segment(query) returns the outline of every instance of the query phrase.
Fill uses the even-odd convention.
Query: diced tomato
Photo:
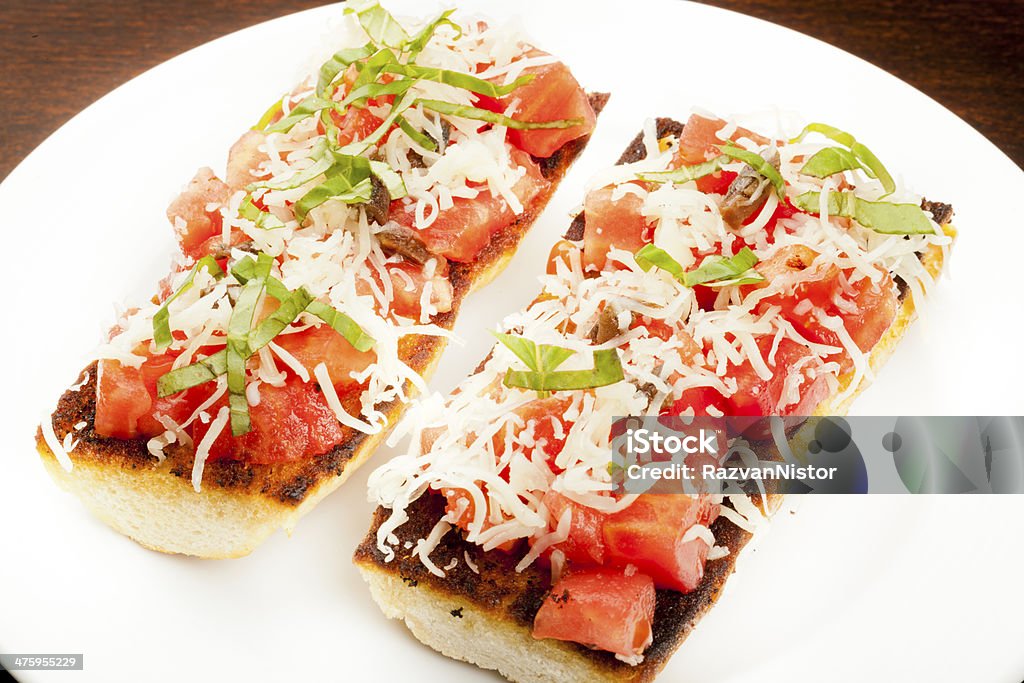
[[[168,207],[166,214],[174,229],[183,253],[195,259],[205,256],[202,245],[219,234],[222,228],[222,218],[219,211],[207,211],[207,206],[225,203],[231,192],[230,188],[208,168],[202,168],[195,176],[183,192]]]
[[[525,426],[520,430],[520,434],[532,429],[532,446],[522,446],[524,454],[529,458],[536,448],[541,449],[547,458],[552,469],[557,471],[554,465],[554,460],[564,447],[566,436],[573,424],[562,422],[562,417],[573,401],[565,393],[537,399],[515,409],[515,414],[523,420]],[[500,432],[495,438],[495,454],[500,457],[504,452],[504,434]],[[556,429],[555,420],[561,423],[560,428]]]
[[[645,494],[636,499],[630,506],[609,516],[604,522],[603,535],[608,563],[620,566],[633,564],[642,572],[651,576],[656,586],[684,592],[692,591],[700,583],[709,546],[701,537],[683,541],[687,533],[695,524],[710,526],[718,514],[718,506],[712,503],[708,496],[693,497],[680,494]]]
[[[561,239],[553,245],[549,253],[546,271],[549,275],[557,274],[557,265],[561,260],[568,268],[571,262],[569,255],[580,250],[575,243],[565,239]]]
[[[462,488],[446,488],[440,489],[446,500],[446,512],[454,519],[453,524],[462,529],[468,531],[476,513],[475,503],[470,493]],[[496,546],[496,549],[508,552],[514,549],[518,544],[518,539],[512,539]],[[489,513],[484,516],[481,532],[489,529],[495,525],[491,520]]]
[[[282,388],[263,383],[259,387],[260,399],[258,405],[249,405],[251,431],[239,437],[232,436],[229,424],[222,430],[210,448],[208,460],[231,459],[258,464],[268,464],[293,461],[325,453],[344,438],[344,431],[315,382],[303,383],[297,376],[289,376]],[[211,426],[198,420],[192,424],[192,439],[199,444]],[[226,403],[226,397],[209,409],[214,416]]]
[[[128,439],[140,436],[138,425],[139,419],[151,412],[152,401],[138,368],[121,365],[117,360],[99,360],[95,424],[95,429],[99,434],[110,437]]]
[[[695,182],[697,189],[704,193],[725,195],[729,187],[738,174],[732,171],[718,171],[709,175],[698,178]]]
[[[361,385],[352,376],[352,372],[361,372],[375,360],[376,356],[372,350],[362,352],[358,351],[339,333],[327,325],[321,325],[297,333],[280,335],[273,341],[293,356],[312,374],[315,367],[322,362],[326,364],[328,373],[339,395],[358,389]]]
[[[685,125],[680,135],[677,160],[678,165],[690,165],[703,162],[720,154],[718,147],[725,142],[715,135],[727,125],[724,120],[708,118],[698,114],[692,114]],[[734,141],[746,137],[759,144],[767,144],[768,139],[747,129],[738,127],[729,138]]]
[[[730,366],[729,375],[737,380],[737,390],[729,398],[727,416],[811,416],[815,409],[829,394],[826,373],[817,371],[822,362],[809,349],[786,337],[781,339],[773,359],[770,354],[774,341],[774,336],[756,337],[756,344],[773,377],[765,381],[755,371],[748,360],[737,366]],[[797,392],[796,401],[790,393],[794,386]],[[799,378],[793,375],[793,368],[798,368]]]
[[[603,522],[608,515],[590,507],[578,504],[556,491],[550,489],[544,494],[543,502],[550,512],[551,527],[553,531],[567,508],[571,511],[571,521],[568,539],[553,547],[562,551],[574,567],[578,565],[601,565],[604,560]]]
[[[185,421],[212,392],[212,385],[203,385],[163,398],[157,397],[157,380],[171,370],[176,354],[167,353],[148,357],[139,368],[122,365],[119,361],[106,359],[100,361],[96,405],[95,430],[105,436],[127,439],[141,437],[152,437],[160,434],[167,429],[154,417],[159,414],[169,417],[179,424]],[[144,349],[137,349],[137,353],[144,354]]]
[[[757,265],[756,269],[765,276],[765,284],[784,278],[792,283],[782,292],[764,299],[755,308],[759,314],[771,306],[780,306],[782,316],[793,324],[802,335],[814,342],[844,348],[840,336],[823,321],[821,313],[831,318],[840,318],[857,347],[863,352],[869,352],[890,326],[895,316],[898,304],[892,281],[888,273],[880,269],[878,283],[864,277],[851,284],[848,279],[853,270],[841,271],[836,265],[814,264],[818,253],[806,246],[794,245],[782,248],[773,256]],[[852,359],[845,350],[838,356],[843,373],[852,369]]]
[[[431,253],[459,262],[473,261],[489,242],[494,234],[514,221],[516,216],[505,200],[495,196],[482,186],[476,198],[454,198],[452,207],[441,211],[431,225],[421,230],[415,230],[413,215],[400,200],[392,203],[389,218],[406,227],[413,229]],[[526,172],[513,188],[513,192],[527,211],[533,200],[549,183],[541,174],[539,166],[525,154],[512,149],[511,157],[512,161],[525,168]]]
[[[709,415],[709,408],[715,410],[717,414],[726,414],[729,409],[727,399],[715,388],[706,386],[685,389],[678,399],[674,400],[663,409],[662,415],[678,416],[692,409],[692,415],[701,416]]]
[[[641,197],[628,192],[615,201],[612,197],[615,189],[610,186],[596,189],[587,194],[584,206],[585,224],[583,258],[584,267],[591,266],[598,269],[604,268],[609,252],[613,247],[632,252],[637,251],[652,239],[651,225],[642,214],[643,201]]]
[[[595,129],[596,117],[586,93],[580,86],[566,65],[560,62],[526,68],[522,74],[534,76],[533,80],[500,99],[480,98],[480,106],[500,113],[505,111],[514,100],[519,100],[519,105],[512,117],[518,120],[536,122],[576,119],[582,119],[581,124],[565,128],[524,130],[508,129],[508,139],[513,145],[537,158],[547,158],[571,141],[589,134]],[[537,50],[530,50],[524,57],[532,58],[547,54]]]
[[[392,283],[393,295],[391,309],[395,314],[419,320],[421,312],[421,301],[424,288],[428,280],[424,273],[424,267],[411,261],[403,260],[396,263],[390,263],[386,266]],[[453,288],[447,276],[448,264],[445,259],[436,259],[435,271],[429,280],[431,284],[430,303],[439,313],[451,310],[453,299]]]
[[[579,643],[627,657],[639,656],[653,641],[652,625],[656,598],[654,584],[649,576],[639,573],[628,575],[621,570],[601,569],[574,570],[563,577],[554,585],[538,611],[534,621],[533,636],[538,639],[549,638]]]
[[[338,128],[338,146],[344,146],[356,141],[364,139],[374,132],[384,121],[375,115],[367,108],[360,108],[349,106],[343,115],[331,110],[330,115],[334,123]]]

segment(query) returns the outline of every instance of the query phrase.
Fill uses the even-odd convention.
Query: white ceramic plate
[[[112,92],[64,126],[24,161],[0,187],[0,220],[5,238],[4,301],[2,433],[8,440],[0,482],[0,652],[85,653],[83,673],[23,673],[25,681],[330,680],[494,680],[493,676],[435,654],[377,611],[349,559],[371,516],[364,489],[368,471],[392,455],[386,450],[304,520],[290,539],[279,533],[247,559],[212,562],[153,554],[116,535],[50,482],[33,451],[34,426],[84,363],[85,355],[112,319],[111,302],[145,298],[165,272],[174,243],[162,213],[169,200],[201,164],[222,168],[228,147],[274,97],[291,87],[311,64],[303,55],[339,7],[309,11],[248,29],[181,55]],[[694,105],[725,114],[781,108],[852,130],[918,191],[955,205],[960,233],[949,278],[937,288],[925,322],[913,328],[884,372],[855,407],[859,414],[1024,414],[1022,331],[1017,287],[1024,235],[1016,202],[1024,195],[1024,174],[982,136],[926,96],[857,58],[799,34],[740,15],[678,1],[611,3],[475,2],[473,8],[498,19],[515,11],[537,43],[565,59],[586,87],[614,93],[594,138],[504,275],[467,305],[457,328],[468,344],[447,354],[433,386],[445,391],[472,369],[490,342],[480,331],[530,299],[548,247],[564,229],[588,175],[613,161],[649,115],[686,116]],[[757,551],[747,554],[722,600],[671,662],[662,680],[848,680],[1019,681],[1024,673],[1024,593],[1018,571],[1024,560],[1024,497],[883,497],[807,498],[795,515],[781,514]],[[401,13],[432,13],[434,4],[394,0],[391,9]]]

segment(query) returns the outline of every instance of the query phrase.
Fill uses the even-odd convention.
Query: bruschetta
[[[366,460],[414,395],[423,390],[448,337],[463,298],[500,272],[591,134],[607,95],[587,95],[564,63],[526,42],[516,30],[475,20],[461,24],[451,10],[418,24],[397,20],[376,2],[349,3],[333,54],[316,72],[271,107],[231,148],[224,179],[203,168],[166,211],[182,251],[152,301],[124,313],[81,376],[37,432],[38,449],[48,472],[106,523],[150,549],[210,558],[245,556],[277,528],[287,529]]]
[[[378,468],[370,477],[370,499],[380,506],[354,560],[386,616],[403,620],[417,638],[446,655],[497,671],[512,681],[647,681],[653,679],[719,595],[761,516],[777,507],[779,495],[727,496],[698,493],[624,493],[614,488],[610,433],[616,415],[751,417],[841,415],[898,342],[939,273],[954,236],[949,205],[925,201],[899,185],[869,148],[845,131],[815,122],[794,139],[771,138],[714,117],[694,114],[685,125],[668,119],[652,120],[616,165],[596,177],[566,238],[553,247],[541,294],[526,310],[505,318],[490,356],[448,397],[424,398],[395,434],[408,436],[408,451]],[[741,436],[728,445],[731,453],[747,445]]]

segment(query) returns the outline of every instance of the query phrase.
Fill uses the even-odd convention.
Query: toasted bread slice
[[[343,442],[330,451],[307,461],[278,464],[248,464],[232,460],[205,463],[200,494],[191,485],[194,449],[175,444],[165,449],[166,459],[159,463],[148,451],[146,439],[126,440],[103,437],[95,432],[96,363],[83,370],[83,385],[62,395],[51,421],[58,442],[71,433],[78,443],[69,456],[75,465],[70,472],[63,469],[40,430],[36,435],[37,449],[48,472],[63,488],[78,495],[93,513],[115,529],[150,549],[209,558],[231,558],[247,555],[277,529],[291,530],[301,517],[338,486],[371,455],[389,428],[371,436],[349,429]],[[496,234],[473,263],[451,263],[450,276],[454,292],[452,310],[434,317],[433,323],[451,330],[462,301],[472,291],[486,284],[505,268],[528,229],[542,211],[565,173],[589,140],[582,137],[566,145],[549,158],[537,160],[550,184],[514,222]],[[412,336],[404,338],[399,352],[406,364],[428,380],[446,345],[442,337]],[[388,427],[394,426],[406,404],[394,403],[383,410],[388,416]],[[589,95],[594,112],[599,114],[609,95],[601,93]]]
[[[570,642],[532,637],[533,620],[551,586],[550,571],[533,563],[520,573],[514,570],[522,554],[483,551],[479,545],[465,541],[459,533],[447,533],[429,556],[436,567],[450,567],[442,578],[430,572],[412,551],[417,541],[427,537],[436,523],[446,512],[442,496],[422,496],[406,510],[409,520],[392,532],[398,536],[395,558],[388,563],[377,545],[377,529],[390,517],[390,510],[378,507],[370,529],[354,554],[354,562],[370,588],[371,594],[388,618],[402,619],[417,639],[447,656],[490,669],[517,683],[605,681],[652,681],[718,598],[752,534],[721,516],[711,526],[717,545],[729,548],[728,556],[706,562],[703,579],[692,593],[658,589],[653,626],[653,642],[638,665],[628,665],[609,653]],[[869,356],[871,368],[877,371],[888,359],[916,315],[914,299],[907,288],[901,286],[897,316]],[[818,406],[815,415],[844,416],[854,398],[868,386],[864,381],[842,401],[837,400],[854,379],[852,372],[841,377],[835,395]],[[933,246],[921,259],[931,276],[938,276],[943,266],[943,251]],[[634,162],[646,154],[641,135],[636,137],[618,163]],[[683,124],[669,119],[657,119],[658,137],[679,134]],[[769,494],[766,507],[769,514],[778,509],[783,496]],[[577,220],[566,235],[570,240],[582,237],[582,221]],[[952,226],[942,225],[948,235],[955,235]]]

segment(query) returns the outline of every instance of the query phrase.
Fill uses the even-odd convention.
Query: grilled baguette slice
[[[191,485],[194,450],[177,444],[165,448],[166,458],[161,464],[147,451],[146,439],[126,440],[103,437],[95,432],[96,363],[83,370],[84,384],[77,390],[68,390],[60,399],[51,420],[58,442],[71,432],[79,442],[70,455],[75,467],[69,472],[64,470],[39,430],[36,437],[37,448],[48,473],[65,489],[76,494],[97,517],[145,547],[162,552],[220,559],[246,556],[278,528],[291,531],[300,519],[370,457],[389,429],[372,436],[348,429],[343,443],[326,453],[306,461],[277,464],[248,464],[229,460],[205,463],[200,494]],[[505,268],[528,229],[546,205],[563,176],[589,140],[581,137],[538,163],[551,185],[511,224],[496,234],[473,263],[451,263],[450,276],[454,292],[452,310],[434,317],[433,323],[448,329],[453,326],[462,300],[472,291],[486,284]],[[441,337],[408,336],[398,351],[409,366],[426,379],[431,375],[446,343]],[[406,406],[396,402],[385,409],[389,427],[394,425]],[[596,114],[604,107],[609,95],[599,93],[588,96]],[[84,428],[77,430],[73,426],[85,422]]]
[[[742,550],[753,536],[721,516],[711,526],[717,545],[729,547],[729,555],[706,563],[703,580],[694,592],[684,594],[669,590],[657,590],[652,642],[640,664],[632,667],[608,653],[571,642],[532,638],[533,621],[550,587],[550,572],[534,563],[518,574],[514,568],[521,557],[501,552],[484,552],[479,545],[465,541],[458,533],[447,533],[430,555],[432,562],[441,568],[457,562],[442,578],[433,574],[411,553],[417,541],[426,537],[445,512],[445,501],[439,496],[422,496],[406,510],[410,519],[393,532],[398,536],[395,559],[387,563],[377,546],[377,530],[391,512],[378,507],[370,529],[354,554],[354,562],[386,617],[403,620],[417,639],[447,656],[493,670],[514,682],[640,682],[653,680],[721,594]],[[871,369],[878,371],[891,354],[915,317],[915,304],[907,288],[901,287],[899,308],[894,321],[870,354]],[[853,399],[867,386],[864,381],[846,401],[826,400],[816,411],[816,415],[845,415]],[[931,275],[937,277],[943,266],[942,250],[934,246],[921,260]],[[646,154],[640,134],[619,159],[619,164],[637,161]],[[657,120],[658,137],[681,132],[683,124],[669,119]],[[781,496],[769,494],[767,509],[773,513],[781,502]],[[583,234],[579,222],[565,236],[576,240]],[[841,377],[837,395],[848,387],[853,373]],[[954,235],[952,226],[942,225],[947,234]]]

